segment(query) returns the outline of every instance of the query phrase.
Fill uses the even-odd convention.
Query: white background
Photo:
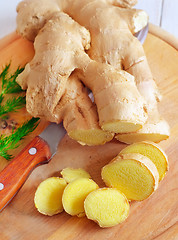
[[[138,8],[143,9],[148,13],[150,18],[150,22],[154,23],[156,25],[161,27],[174,35],[178,38],[178,0],[138,0],[138,4],[135,6]],[[16,26],[16,20],[15,22],[16,14],[16,6],[20,0],[0,0],[0,38],[15,30]]]

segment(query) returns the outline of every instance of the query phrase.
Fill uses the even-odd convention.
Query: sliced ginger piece
[[[127,199],[124,194],[117,190],[118,189],[106,188],[100,188],[90,193],[86,198],[84,202],[84,207],[87,218],[92,220],[98,223],[100,227],[111,227],[123,222],[128,216],[130,207]]]
[[[142,141],[144,142],[133,143],[135,144],[130,145],[122,150],[120,153],[120,154],[131,153],[138,153],[143,155],[149,158],[155,165],[158,171],[159,175],[159,181],[161,181],[164,177],[166,173],[168,170],[168,160],[166,155],[164,151],[156,144],[152,142],[146,141]]]
[[[136,132],[128,133],[124,133],[118,134],[116,135],[116,139],[120,141],[125,143],[130,144],[143,141],[150,141],[158,143],[159,142],[165,140],[169,138],[170,132],[169,126],[168,124],[164,119],[162,120],[159,119],[159,115],[158,117],[157,115],[156,120],[152,120],[154,119],[150,118],[143,127]]]
[[[110,132],[105,131],[100,129],[92,128],[94,129],[77,129],[70,132],[68,134],[72,139],[76,140],[82,145],[86,145],[90,146],[97,145],[102,145],[106,143],[107,142],[111,141],[113,137],[113,134]]]
[[[62,203],[65,211],[69,214],[72,215],[76,215],[79,217],[83,216],[85,215],[84,210],[84,201],[88,194],[93,191],[97,189],[98,189],[98,185],[92,180],[88,178],[79,178],[69,183],[65,189],[63,193],[62,199]]]
[[[131,144],[137,142],[148,140],[148,141],[152,141],[156,143],[160,143],[158,142],[165,140],[169,138],[169,135],[156,133],[140,133],[137,132],[133,133],[120,134],[116,135],[116,139],[121,142],[128,144]]]
[[[66,168],[62,170],[61,173],[62,177],[66,180],[67,183],[69,183],[79,178],[89,178],[89,179],[91,178],[90,174],[83,169],[81,168],[76,169],[72,168]]]
[[[64,189],[67,185],[66,181],[62,178],[56,177],[51,177],[41,182],[36,191],[34,200],[35,204],[36,207],[39,212],[45,215],[47,215],[51,216],[55,214],[59,213],[63,211],[62,200],[62,196]]]
[[[131,153],[129,154],[125,154],[119,155],[115,158],[108,164],[102,168],[102,173],[101,173],[103,181],[105,182],[106,186],[116,188],[125,194],[126,198],[130,200],[136,200],[140,201],[147,198],[156,190],[158,186],[159,174],[156,167],[150,159],[140,154],[136,153]]]
[[[120,132],[118,133],[123,133],[127,132],[136,131],[140,129],[141,127],[142,129],[142,125],[138,123],[130,123],[126,121],[112,121],[114,122],[110,122],[103,124],[102,129],[104,130],[111,131],[116,133]]]

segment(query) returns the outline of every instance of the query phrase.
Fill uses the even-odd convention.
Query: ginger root
[[[130,133],[124,133],[116,135],[115,138],[121,142],[123,142],[129,144],[136,143],[142,141],[152,141],[156,143],[159,143],[160,141],[168,139],[170,135],[170,128],[168,124],[164,119],[160,118],[160,115],[159,115],[157,110],[155,108],[156,114],[157,115],[154,115],[154,111],[149,115],[149,119],[148,120],[143,127],[136,132]]]
[[[17,81],[25,90],[27,87],[27,109],[33,116],[44,117],[51,121],[60,122],[63,118],[61,111],[61,107],[66,106],[63,100],[63,106],[60,102],[64,95],[66,90],[70,88],[68,79],[71,73],[77,68],[75,72],[88,88],[92,90],[95,100],[99,117],[99,123],[102,129],[112,132],[132,132],[140,129],[145,122],[147,118],[144,99],[140,95],[136,87],[133,77],[129,74],[124,74],[122,71],[118,72],[111,66],[91,60],[84,50],[89,48],[90,36],[88,31],[70,18],[66,13],[57,12],[53,16],[43,27],[35,39],[34,45],[36,54],[34,58],[26,67],[23,73],[18,77]],[[105,101],[103,101],[103,94],[105,97]],[[45,62],[41,61],[46,58]],[[109,140],[113,139],[109,136]],[[76,93],[73,90],[72,94]],[[68,46],[66,42],[70,43]]]
[[[67,183],[69,183],[79,178],[89,178],[89,179],[91,178],[90,174],[83,169],[81,168],[76,169],[72,168],[66,168],[62,170],[61,173],[62,177],[66,180]]]
[[[106,188],[101,188],[91,192],[86,198],[84,202],[84,207],[87,218],[92,220],[98,223],[100,227],[111,227],[123,222],[128,216],[130,207],[127,199],[124,194],[117,190],[118,189]]]
[[[58,104],[56,108],[55,113],[60,118],[55,121],[60,122],[63,118],[63,125],[67,132],[70,137],[78,142],[83,145],[87,144],[88,145],[100,145],[112,140],[114,134],[109,132],[103,131],[99,126],[98,121],[98,117],[96,107],[89,97],[87,91],[74,73],[69,78],[67,88],[61,100]]]
[[[54,215],[63,211],[62,198],[62,196],[64,189],[67,185],[66,181],[62,178],[55,177],[51,177],[41,182],[36,191],[34,200],[35,204],[35,206],[39,212],[45,215],[49,215],[50,216]]]
[[[57,2],[53,1],[49,3],[49,9],[47,4],[38,10],[38,15],[36,8],[33,12],[33,1],[24,1],[26,4],[20,4],[17,9],[18,13],[17,21],[18,25],[18,31],[24,36],[30,39],[29,33],[37,34],[34,43],[36,53],[34,58],[25,69],[24,73],[18,78],[18,82],[23,88],[27,88],[27,109],[33,115],[46,118],[54,121],[59,122],[63,119],[62,113],[58,110],[61,105],[60,102],[68,88],[68,80],[71,73],[75,72],[86,86],[92,90],[96,103],[99,119],[99,125],[103,130],[115,133],[131,132],[136,131],[142,127],[147,118],[144,99],[142,98],[137,89],[133,78],[129,74],[125,74],[124,71],[119,72],[109,65],[97,62],[91,59],[84,51],[90,48],[90,35],[88,31],[68,16],[60,11],[67,12],[67,3],[63,5],[58,2],[58,7],[50,18],[47,14],[48,10],[55,8]],[[24,18],[24,14],[28,7],[29,10],[27,18]],[[34,25],[39,29],[34,31]],[[30,23],[31,18],[36,20]],[[103,95],[105,95],[105,101],[103,101]]]
[[[141,201],[147,198],[157,189],[158,185],[159,178],[159,174],[156,167],[150,159],[140,154],[136,153],[127,153],[116,156],[109,164],[105,165],[102,169],[101,175],[103,180],[108,187],[116,188],[125,194],[126,198],[130,200],[134,200]]]
[[[76,215],[79,217],[81,217],[85,215],[84,208],[84,201],[88,194],[93,191],[99,188],[97,184],[92,180],[88,178],[79,178],[69,183],[64,190],[62,198],[62,202],[64,209],[68,214],[72,215]]]
[[[164,177],[166,173],[168,170],[168,160],[166,155],[164,151],[156,144],[152,142],[144,141],[145,142],[140,142],[130,145],[123,149],[120,153],[120,155],[128,153],[138,153],[143,155],[149,158],[155,165],[158,171],[159,175],[159,181],[161,181]]]
[[[53,17],[45,26],[35,39],[34,46],[36,54],[31,62],[27,64],[23,73],[18,77],[17,82],[21,85],[23,89],[27,89],[26,99],[27,101],[26,107],[28,112],[32,115],[38,117],[46,118],[47,120],[59,123],[63,120],[63,124],[69,135],[72,138],[83,144],[94,145],[103,144],[113,138],[113,134],[102,130],[99,126],[98,121],[98,117],[95,104],[91,102],[85,89],[75,73],[71,74],[77,65],[81,65],[80,57],[74,57],[77,55],[85,54],[84,51],[88,44],[90,39],[88,31],[80,26],[64,13],[56,13]],[[67,40],[72,42],[70,50],[66,44]],[[41,59],[46,59],[45,63],[41,62]],[[65,68],[62,67],[66,61]]]
[[[18,82],[23,88],[27,88],[27,109],[32,115],[46,118],[56,122],[64,121],[63,109],[67,114],[70,109],[66,110],[64,100],[62,106],[60,103],[68,89],[69,81],[72,73],[76,74],[76,79],[81,80],[93,93],[97,109],[94,115],[88,111],[88,115],[94,118],[95,126],[87,125],[84,130],[76,129],[76,125],[72,123],[73,129],[68,134],[79,142],[90,145],[101,144],[111,140],[113,135],[107,136],[102,132],[106,131],[118,134],[116,138],[121,141],[129,143],[146,139],[157,142],[169,138],[169,127],[165,120],[160,116],[157,107],[157,103],[160,99],[160,95],[149,68],[142,45],[133,35],[145,26],[148,22],[148,15],[143,11],[130,8],[137,2],[134,0],[74,0],[68,0],[64,1],[60,0],[33,0],[29,1],[25,0],[17,6],[17,31],[24,37],[35,42],[35,57],[26,67],[24,73],[19,77]],[[69,116],[78,122],[74,112]],[[92,140],[87,142],[87,134],[89,133]],[[94,141],[93,139],[101,134],[101,139]],[[97,122],[97,113],[99,120],[99,124],[96,128]],[[131,78],[131,74],[136,78]]]
[[[146,102],[146,109],[149,117],[143,127],[134,133],[130,132],[127,133],[121,132],[115,137],[120,141],[130,143],[144,140],[148,140],[158,142],[168,138],[170,134],[169,126],[165,120],[160,115],[158,111],[157,104],[160,101],[161,97],[149,67],[142,45],[133,35],[147,24],[148,20],[148,16],[144,11],[127,8],[113,7],[111,4],[115,6],[120,6],[120,2],[124,3],[128,1],[93,1],[87,5],[87,0],[83,1],[77,0],[79,1],[73,1],[67,9],[66,12],[75,20],[90,31],[91,37],[91,46],[88,51],[89,56],[93,59],[100,62],[108,63],[118,70],[123,69],[134,76],[136,84],[140,94],[143,96]],[[80,12],[76,10],[80,8]]]

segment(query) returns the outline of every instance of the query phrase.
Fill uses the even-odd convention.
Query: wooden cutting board
[[[178,53],[176,49],[178,45],[178,41],[170,37],[168,33],[163,32],[159,28],[155,30],[154,26],[151,26],[150,31],[146,40],[144,47],[153,75],[163,95],[163,99],[159,106],[160,111],[170,124],[171,128],[171,137],[166,141],[164,141],[159,144],[166,152],[169,158],[170,168],[168,173],[165,178],[160,184],[158,190],[148,199],[142,202],[132,202],[130,214],[127,220],[123,223],[114,227],[106,229],[101,229],[98,225],[84,217],[83,218],[73,217],[64,212],[52,217],[42,215],[36,211],[33,201],[35,191],[39,183],[43,180],[51,176],[60,176],[60,170],[66,167],[81,167],[85,169],[90,173],[92,177],[101,187],[104,186],[100,176],[101,167],[110,161],[125,145],[117,141],[113,141],[103,146],[93,147],[81,146],[66,135],[59,144],[59,151],[52,161],[47,165],[41,166],[35,169],[26,182],[20,191],[13,200],[0,215],[0,239],[3,240],[66,240],[108,240],[116,239],[123,240],[174,240],[178,239],[178,226],[177,222],[178,218],[178,144]],[[6,44],[3,41],[2,45]]]

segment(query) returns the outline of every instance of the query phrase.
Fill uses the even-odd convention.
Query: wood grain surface
[[[155,25],[150,23],[149,26],[149,32],[153,35],[157,36],[158,37],[162,40],[167,43],[171,46],[177,50],[178,50],[178,37],[177,39],[174,35],[170,34],[169,34],[164,30]]]
[[[13,200],[0,215],[0,239],[3,240],[63,240],[116,240],[178,240],[178,161],[178,80],[178,54],[175,48],[171,46],[156,36],[149,34],[144,45],[145,51],[154,77],[164,98],[159,105],[160,111],[170,124],[171,128],[171,138],[158,144],[164,149],[168,156],[170,165],[169,171],[164,179],[160,184],[158,190],[149,198],[141,202],[132,202],[130,214],[127,220],[123,223],[112,228],[102,229],[95,223],[85,218],[72,217],[64,212],[52,217],[40,215],[35,208],[33,200],[36,189],[40,182],[45,179],[52,176],[60,176],[60,170],[66,167],[81,167],[85,169],[90,173],[92,177],[101,187],[104,186],[100,175],[101,167],[110,161],[126,145],[122,144],[115,140],[102,146],[89,147],[80,145],[66,136],[60,142],[57,155],[52,160],[49,164],[36,168],[30,176],[22,188]],[[5,162],[1,167],[7,164]]]

